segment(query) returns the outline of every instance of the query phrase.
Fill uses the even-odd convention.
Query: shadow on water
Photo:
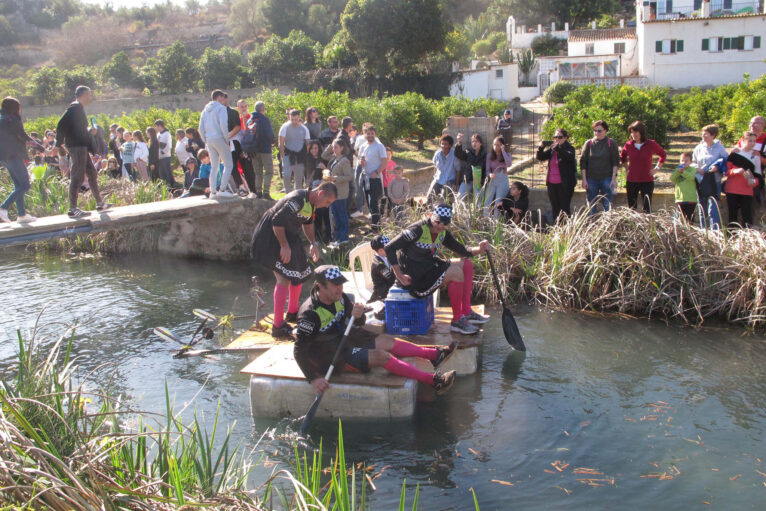
[[[673,510],[705,506],[732,509],[761,509],[765,468],[761,461],[766,425],[766,345],[760,336],[746,335],[736,327],[694,329],[652,321],[549,312],[525,306],[513,311],[528,349],[526,354],[509,350],[497,319],[486,325],[480,372],[459,378],[450,393],[420,403],[413,419],[405,421],[343,422],[347,459],[373,466],[377,490],[369,496],[372,509],[397,508],[402,481],[420,485],[422,509],[473,509],[473,487],[483,510],[516,508],[547,509],[595,508],[632,509],[640,505]],[[245,355],[222,355],[217,359],[172,359],[175,347],[150,334],[154,326],[166,326],[185,339],[198,326],[191,309],[202,308],[217,314],[253,314],[253,303],[249,293],[252,269],[248,264],[216,263],[144,255],[113,259],[62,259],[16,254],[0,266],[0,285],[8,291],[0,318],[0,370],[12,364],[16,347],[15,326],[31,329],[41,308],[47,307],[42,320],[51,336],[61,333],[60,323],[80,322],[74,349],[84,373],[108,363],[107,368],[95,375],[95,384],[108,384],[135,408],[163,412],[165,382],[179,407],[190,401],[211,420],[220,401],[222,425],[236,423],[232,435],[249,449],[263,436],[256,452],[276,461],[291,460],[298,421],[250,418],[247,376],[238,373],[246,363]],[[312,427],[309,448],[323,438],[327,464],[335,451],[337,420],[317,420]],[[271,473],[273,465],[255,470],[256,483]],[[593,470],[600,475],[575,473],[575,468]],[[270,303],[270,281],[262,281]]]

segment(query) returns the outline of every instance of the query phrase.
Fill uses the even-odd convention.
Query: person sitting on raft
[[[382,302],[386,300],[389,291],[396,281],[391,265],[386,256],[385,247],[391,240],[385,235],[378,235],[369,243],[376,254],[373,260],[370,273],[373,285],[373,293],[367,301],[367,305],[376,302]],[[385,308],[382,308],[374,314],[376,319],[381,320],[385,320]]]
[[[426,219],[410,225],[390,242],[385,248],[386,255],[398,280],[411,295],[417,298],[423,298],[432,294],[444,283],[447,287],[453,313],[451,331],[472,335],[478,332],[477,324],[487,323],[489,317],[475,312],[471,308],[470,303],[473,285],[473,265],[469,257],[487,252],[490,246],[488,241],[484,240],[476,247],[467,248],[453,237],[447,227],[451,223],[452,209],[449,204],[439,204]],[[443,246],[459,255],[462,259],[447,261],[434,255]]]
[[[313,225],[316,209],[328,207],[337,197],[337,188],[333,183],[324,182],[311,190],[301,189],[290,192],[267,211],[261,219],[253,234],[251,245],[251,257],[259,264],[273,271],[276,278],[276,282],[273,294],[274,309],[273,324],[271,333],[274,338],[292,338],[292,330],[286,322],[296,322],[302,284],[311,274],[311,268],[308,262],[304,248],[298,233],[302,229],[310,244],[309,254],[314,262],[318,261],[319,253]],[[285,302],[288,302],[287,317],[284,316]]]
[[[354,302],[352,296],[343,292],[343,285],[347,280],[337,266],[323,265],[314,269],[315,281],[310,297],[300,306],[297,328],[297,340],[294,347],[294,357],[307,379],[318,393],[324,392],[330,384],[324,378],[342,338],[348,321],[355,322],[335,364],[336,370],[359,373],[368,373],[371,367],[382,367],[392,374],[414,379],[431,386],[440,394],[445,392],[453,385],[456,374],[454,370],[442,374],[425,372],[402,360],[398,357],[418,357],[430,360],[436,370],[457,348],[457,342],[453,342],[449,347],[437,346],[421,346],[398,339],[386,334],[376,334],[361,328],[365,323],[364,304]]]

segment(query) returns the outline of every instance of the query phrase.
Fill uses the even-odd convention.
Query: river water
[[[630,509],[649,506],[664,509],[762,509],[766,492],[766,451],[763,440],[766,429],[766,345],[760,336],[747,336],[738,327],[694,329],[651,321],[593,317],[526,308],[517,311],[517,320],[529,350],[526,356],[508,349],[498,321],[487,325],[480,373],[460,378],[450,392],[429,403],[421,403],[412,421],[384,424],[343,422],[347,459],[374,465],[376,491],[369,498],[373,509],[396,508],[405,478],[410,501],[419,483],[421,509],[473,509],[473,487],[482,510],[518,508],[573,509],[591,508]],[[266,433],[256,450],[274,459],[290,460],[293,445],[283,438],[287,422],[250,418],[247,378],[238,372],[246,363],[244,355],[222,355],[219,360],[171,358],[171,346],[151,334],[151,328],[162,325],[187,336],[196,327],[191,309],[203,308],[215,313],[252,314],[253,304],[249,294],[251,269],[245,264],[227,264],[147,255],[118,258],[67,259],[4,251],[0,271],[4,306],[0,314],[0,364],[5,369],[14,360],[16,329],[29,330],[38,318],[50,336],[63,330],[59,322],[79,322],[75,350],[84,374],[96,368],[94,379],[126,397],[134,408],[163,413],[166,381],[178,408],[192,401],[210,424],[219,402],[222,424],[233,424],[234,437],[249,449]],[[326,451],[333,450],[337,425],[320,421],[313,434],[324,434]],[[257,483],[275,469],[260,466],[253,475]]]

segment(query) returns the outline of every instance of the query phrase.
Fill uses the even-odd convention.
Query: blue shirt
[[[262,113],[258,112],[254,112],[248,122],[256,122],[256,153],[260,154],[264,153],[271,154],[274,137],[273,129],[269,119]]]
[[[200,166],[199,173],[199,178],[204,179],[209,179],[210,174],[211,170],[211,164],[207,163],[209,164],[203,164]]]
[[[457,172],[460,167],[460,161],[456,157],[452,147],[446,156],[441,149],[436,151],[432,160],[436,168],[434,176],[434,181],[443,186],[451,182],[456,182],[457,178]]]

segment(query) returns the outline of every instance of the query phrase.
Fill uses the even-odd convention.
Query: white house
[[[518,64],[514,63],[503,64],[497,63],[478,69],[462,70],[458,72],[458,78],[450,87],[450,96],[461,96],[474,99],[481,98],[489,98],[508,101],[520,96]]]
[[[530,48],[531,44],[534,39],[547,33],[556,38],[567,40],[569,36],[569,24],[566,22],[563,30],[557,30],[555,22],[551,24],[550,31],[546,31],[542,24],[538,24],[534,30],[527,30],[526,25],[517,26],[514,16],[509,16],[506,25],[506,35],[509,46],[512,51],[516,51]]]
[[[759,0],[755,0],[733,3],[729,0],[667,0],[659,1],[637,0],[637,15],[636,34],[638,42],[638,73],[646,76],[650,84],[682,88],[692,86],[715,86],[742,81],[745,72],[756,78],[766,72],[766,15],[766,8],[759,10]]]

